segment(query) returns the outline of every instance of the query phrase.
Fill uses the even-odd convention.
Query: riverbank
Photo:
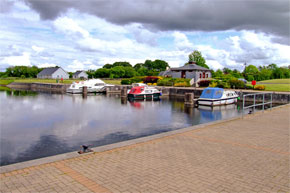
[[[166,135],[134,141],[135,143],[123,144],[119,146],[114,145],[105,147],[93,150],[97,151],[86,155],[77,155],[73,158],[40,165],[33,166],[1,174],[1,192],[40,192],[44,191],[51,192],[133,192],[262,192],[287,192],[289,188],[289,154],[289,104],[270,110],[226,121],[187,128]]]

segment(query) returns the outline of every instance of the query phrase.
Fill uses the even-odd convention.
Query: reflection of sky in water
[[[182,102],[172,100],[131,102],[122,105],[120,98],[111,97],[107,97],[103,95],[89,96],[85,100],[79,95],[38,94],[34,96],[9,96],[4,92],[0,92],[1,144],[1,165],[13,163],[78,150],[80,145],[85,144],[90,144],[93,146],[98,146],[163,132],[177,129],[211,121],[236,116],[237,112],[235,106],[226,107],[215,109],[195,109],[193,108],[185,109]]]

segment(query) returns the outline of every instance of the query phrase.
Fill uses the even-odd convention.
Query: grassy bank
[[[16,79],[13,78],[9,79],[0,79],[0,85],[7,85],[13,82],[28,83],[56,83],[56,80],[54,79],[45,79],[29,78],[25,79],[15,78]],[[112,80],[104,80],[105,83],[110,84],[119,85],[121,84],[121,80],[120,79],[114,80],[114,79]],[[70,79],[66,80],[63,80],[63,83],[66,84],[72,84],[72,82],[77,81],[81,81],[83,80],[75,79]]]
[[[257,82],[260,84],[266,83],[269,84],[290,84],[290,79],[271,79],[273,80],[267,80]]]

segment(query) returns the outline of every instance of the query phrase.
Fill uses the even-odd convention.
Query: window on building
[[[200,77],[198,78],[202,78],[202,74],[200,72]]]
[[[208,74],[206,74],[206,78],[208,78]]]

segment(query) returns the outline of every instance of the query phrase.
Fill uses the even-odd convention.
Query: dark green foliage
[[[235,79],[231,79],[233,80],[229,80],[230,87],[233,88],[237,89],[241,89],[245,88],[245,83],[243,81]]]
[[[109,69],[113,67],[114,66],[110,64],[106,64],[102,67],[108,69]]]
[[[189,57],[189,62],[193,62],[193,61],[198,65],[205,68],[209,69],[209,68],[206,64],[206,62],[204,58],[201,53],[202,52],[200,52],[196,50],[190,54]]]
[[[158,79],[158,77],[150,76],[148,76],[144,78],[143,82],[146,83],[153,83],[151,84],[156,83],[157,83]]]
[[[97,70],[96,70],[94,74],[94,77],[97,78],[106,78],[110,76],[110,69],[105,68],[101,68]]]
[[[199,87],[208,87],[211,82],[210,80],[202,80],[198,82]]]
[[[122,85],[130,85],[131,83],[130,79],[122,79],[121,82]]]
[[[114,62],[112,66],[114,67],[118,66],[127,67],[132,67],[132,65],[128,62],[115,62],[115,64]]]
[[[9,77],[21,77],[21,76],[25,78],[36,78],[38,73],[42,70],[42,69],[35,66],[30,67],[24,66],[17,66],[13,67],[10,67],[6,69],[5,75],[7,75]],[[2,76],[4,76],[3,74]]]
[[[125,76],[125,68],[122,66],[118,66],[111,68],[110,73],[110,78],[121,78]]]

